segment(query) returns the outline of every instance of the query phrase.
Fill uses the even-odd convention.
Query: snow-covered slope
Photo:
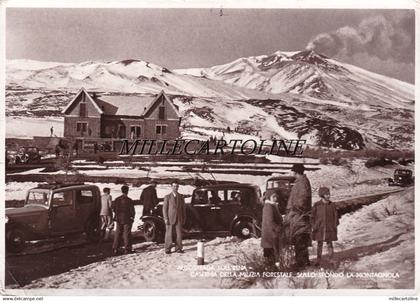
[[[183,135],[201,137],[208,135],[222,136],[228,127],[232,130],[232,137],[246,136],[250,138],[305,138],[309,144],[346,149],[359,149],[368,147],[395,148],[412,148],[414,141],[414,86],[409,84],[330,59],[313,51],[291,52],[277,52],[272,54],[239,59],[227,64],[208,68],[198,68],[171,71],[164,67],[140,60],[128,60],[109,62],[86,62],[77,64],[13,60],[7,62],[6,75],[6,115],[11,116],[40,117],[51,116],[61,116],[60,112],[82,86],[90,91],[117,94],[156,94],[163,90],[180,106],[183,117]]]
[[[205,97],[221,97],[231,99],[256,98],[267,98],[267,93],[235,87],[219,82],[215,85],[212,80],[174,73],[166,68],[148,62],[137,60],[128,60],[109,62],[85,62],[77,64],[41,62],[29,60],[9,60],[6,66],[7,84],[11,86],[18,86],[35,89],[40,88],[46,90],[78,90],[82,86],[89,90],[107,91],[129,93],[159,93],[162,89],[171,94],[182,94]]]
[[[368,110],[377,106],[413,109],[414,101],[414,86],[404,82],[374,73],[330,59],[313,51],[307,51],[288,53],[278,51],[272,54],[238,59],[233,62],[208,68],[180,69],[174,71],[183,74],[188,74],[226,82],[241,87],[272,93],[289,93],[305,95],[322,100],[328,100],[338,105],[343,104]]]

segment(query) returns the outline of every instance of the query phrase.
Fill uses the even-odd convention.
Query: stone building
[[[112,144],[115,150],[115,144],[125,139],[141,139],[174,140],[180,136],[180,127],[181,117],[177,108],[163,91],[156,95],[144,95],[139,96],[129,95],[115,95],[104,93],[87,92],[83,87],[62,112],[64,115],[64,137],[74,140],[83,145],[96,144],[106,142]]]

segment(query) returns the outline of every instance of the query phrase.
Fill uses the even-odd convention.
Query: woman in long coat
[[[283,234],[283,222],[278,205],[279,197],[275,192],[269,191],[265,197],[265,201],[263,209],[262,220],[261,245],[263,249],[265,259],[271,264],[279,261],[280,249],[282,248]]]

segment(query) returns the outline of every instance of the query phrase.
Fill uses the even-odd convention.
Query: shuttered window
[[[165,119],[165,107],[161,106],[163,107],[159,107],[159,116],[158,118],[162,120]]]
[[[86,110],[86,104],[85,102],[81,102],[79,105],[79,116],[82,117],[87,117]]]
[[[77,132],[82,132],[82,133],[87,131],[87,123],[85,122],[77,122],[76,126],[77,128],[76,127]]]

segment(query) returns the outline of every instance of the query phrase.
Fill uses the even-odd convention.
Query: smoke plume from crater
[[[309,41],[306,47],[308,49],[314,50],[329,57],[338,59],[383,74],[394,77],[401,74],[403,79],[410,82],[414,82],[414,61],[415,57],[414,20],[414,13],[409,11],[402,11],[389,16],[380,15],[363,19],[357,27],[345,26],[331,32],[319,34]]]

